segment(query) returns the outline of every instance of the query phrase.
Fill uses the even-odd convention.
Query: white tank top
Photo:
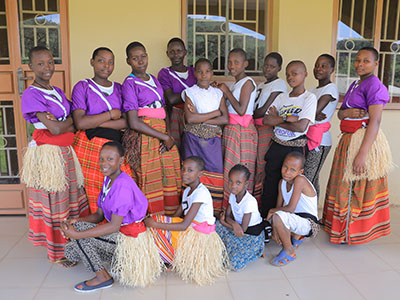
[[[310,181],[303,175],[300,176],[303,176],[311,185],[316,195],[312,197],[306,196],[305,194],[301,193],[300,198],[295,209],[294,213],[306,213],[311,214],[317,217],[318,217],[318,200],[316,191],[314,187]],[[294,185],[293,183],[292,186],[289,192],[287,190],[287,182],[284,180],[282,180],[281,189],[283,199],[284,203],[285,206],[289,204],[293,191]]]
[[[246,111],[245,115],[253,115],[254,107],[255,100],[257,95],[257,86],[253,79],[251,77],[247,76],[246,77],[242,79],[237,82],[232,86],[231,91],[234,97],[239,101],[240,99],[241,90],[244,84],[249,80],[253,83],[254,88],[250,96],[250,98]],[[233,107],[229,101],[227,103],[228,112],[232,114],[238,114]]]

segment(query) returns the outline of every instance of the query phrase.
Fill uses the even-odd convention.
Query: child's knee
[[[273,227],[274,226],[280,225],[282,224],[282,220],[279,215],[280,214],[274,213],[272,216]]]

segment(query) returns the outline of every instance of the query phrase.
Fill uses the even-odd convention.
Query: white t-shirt
[[[201,183],[200,183],[196,189],[192,192],[190,196],[187,195],[190,191],[190,187],[187,187],[184,191],[182,199],[182,204],[183,214],[186,215],[193,203],[202,203],[194,219],[194,221],[201,223],[206,221],[209,225],[213,225],[215,222],[215,218],[213,215],[213,201],[210,193],[208,189]]]
[[[257,201],[247,190],[246,193],[242,199],[238,204],[235,195],[230,194],[229,200],[234,218],[237,223],[242,224],[242,221],[244,214],[251,213],[251,217],[248,226],[253,226],[262,223],[262,218],[259,212],[258,207]]]
[[[240,99],[241,90],[244,84],[249,80],[253,83],[254,89],[250,95],[250,99],[247,108],[245,115],[253,115],[254,108],[254,104],[257,94],[257,88],[256,90],[257,85],[251,77],[247,76],[237,82],[232,86],[231,91],[234,97],[239,101]],[[238,114],[229,101],[227,101],[228,114],[229,113],[234,114]]]
[[[208,113],[219,109],[222,97],[223,97],[223,93],[220,89],[209,86],[208,89],[201,88],[197,85],[195,85],[185,90],[186,95],[190,98],[198,113]]]
[[[92,83],[93,83],[99,88],[102,93],[107,95],[108,96],[112,94],[113,92],[114,86],[114,82],[111,83],[113,84],[109,87],[105,87],[96,83],[95,81],[90,79]]]
[[[181,78],[185,80],[188,78],[189,74],[188,70],[185,72],[177,72],[175,71],[176,74]]]
[[[315,120],[316,109],[317,105],[317,100],[316,96],[308,91],[305,91],[304,93],[296,97],[289,97],[289,92],[282,93],[277,96],[271,106],[275,106],[279,112],[279,116],[288,115],[298,116],[299,120],[304,119],[310,119],[309,126],[313,124]],[[282,140],[286,141],[295,139],[307,132],[308,126],[304,132],[295,132],[276,126],[274,129],[275,136]]]
[[[255,110],[262,107],[267,101],[271,94],[275,92],[285,92],[287,91],[287,87],[285,81],[279,78],[278,78],[270,82],[264,82],[258,85],[257,90],[257,96],[255,101],[254,110]]]
[[[321,121],[315,121],[315,124],[320,124],[328,122],[331,120],[335,112],[338,103],[339,95],[338,89],[335,83],[329,83],[329,84],[320,88],[314,88],[309,91],[316,95],[318,101],[322,96],[327,95],[329,95],[336,100],[330,101],[327,105],[322,111],[326,116],[326,119],[325,119]],[[321,143],[321,146],[330,146],[332,145],[332,141],[330,131],[326,131],[323,135]]]

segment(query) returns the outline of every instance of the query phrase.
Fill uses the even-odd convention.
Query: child
[[[315,94],[318,100],[315,125],[310,126],[307,133],[307,150],[305,167],[305,171],[304,175],[311,181],[317,192],[317,196],[319,197],[319,173],[330,150],[332,145],[332,140],[329,130],[331,126],[330,121],[336,109],[339,97],[337,86],[331,82],[331,76],[334,71],[335,64],[335,60],[330,54],[323,54],[318,57],[314,67],[314,76],[318,81],[318,87],[310,90],[311,93]]]
[[[196,84],[196,78],[194,72],[194,67],[184,66],[184,60],[187,53],[183,40],[179,38],[173,38],[168,42],[166,53],[171,62],[171,67],[161,69],[158,74],[158,79],[164,90],[164,97],[169,108],[170,116],[170,132],[179,150],[182,151],[181,146],[181,140],[183,132],[184,122],[183,123],[184,113],[184,103],[181,94],[182,91]]]
[[[382,116],[382,111],[389,98],[387,89],[374,74],[378,61],[379,55],[376,49],[368,46],[359,50],[354,61],[355,70],[361,78],[351,84],[346,94],[338,116],[341,121],[340,128],[343,133],[336,149],[327,188],[323,216],[323,223],[332,243],[360,244],[369,242],[380,237],[390,234],[390,218],[387,174],[391,164],[391,155],[388,143],[384,135],[379,129]]]
[[[265,171],[266,176],[264,184],[262,199],[262,217],[267,216],[269,209],[276,207],[276,203],[278,194],[278,183],[281,178],[281,169],[285,156],[292,151],[297,151],[304,154],[307,140],[305,135],[309,125],[314,124],[317,101],[316,96],[305,89],[304,82],[307,75],[306,67],[302,61],[291,61],[286,68],[286,74],[287,82],[293,91],[282,93],[276,97],[264,118],[263,123],[270,126],[274,126],[274,134],[272,138],[273,142],[265,157],[266,162]]]
[[[239,163],[245,165],[249,170],[251,174],[248,187],[249,192],[253,194],[255,170],[255,165],[257,154],[257,144],[258,138],[257,133],[252,116],[254,109],[254,104],[256,96],[256,85],[253,79],[249,77],[245,74],[245,70],[248,65],[247,54],[243,49],[236,48],[230,51],[228,58],[228,69],[231,75],[235,77],[236,81],[231,90],[223,83],[217,86],[223,91],[225,96],[228,100],[227,104],[229,116],[229,124],[224,127],[223,137],[224,157],[224,202],[223,207],[227,206],[229,196],[228,187],[228,171],[235,165]]]
[[[256,200],[246,189],[249,183],[250,173],[245,166],[238,164],[233,167],[229,173],[229,187],[231,192],[226,213],[222,212],[220,216],[220,223],[217,223],[216,230],[226,246],[228,253],[232,270],[239,271],[263,255],[264,249],[264,223],[258,210],[258,205]]]
[[[275,52],[271,52],[265,57],[263,70],[266,81],[260,84],[257,89],[257,96],[254,107],[254,115],[253,115],[258,134],[258,140],[257,155],[254,191],[254,195],[261,207],[261,198],[265,175],[265,156],[271,144],[271,140],[273,133],[273,127],[263,124],[263,119],[268,109],[278,95],[283,92],[287,92],[286,83],[278,77],[278,73],[281,69],[282,63],[282,58],[280,54]]]
[[[228,259],[225,247],[215,230],[215,219],[213,215],[213,208],[211,195],[207,188],[200,182],[200,178],[204,169],[204,160],[199,157],[193,156],[185,159],[183,163],[182,174],[183,183],[187,186],[182,197],[182,204],[172,217],[179,217],[183,216],[183,219],[177,218],[171,218],[159,216],[149,217],[145,219],[146,226],[152,227],[155,240],[159,244],[160,239],[164,245],[168,245],[170,257],[173,261],[163,258],[166,263],[172,263],[173,267],[181,276],[185,280],[193,281],[200,285],[210,284],[214,282],[215,278],[225,274],[228,263]],[[176,239],[177,231],[182,232]],[[159,221],[164,222],[156,222],[155,219]]]
[[[127,113],[129,129],[124,133],[123,144],[127,152],[126,158],[131,167],[132,171],[136,173],[138,185],[149,201],[149,213],[164,213],[171,214],[178,208],[181,189],[180,164],[179,154],[173,139],[167,131],[166,113],[164,108],[165,104],[162,87],[155,77],[147,73],[148,58],[145,47],[140,42],[132,42],[126,47],[127,63],[131,66],[132,72],[125,80],[122,87],[123,107]]]
[[[81,80],[74,86],[72,94],[72,105],[74,124],[79,131],[76,134],[73,146],[80,162],[85,180],[85,189],[88,200],[91,213],[97,212],[97,199],[102,187],[103,177],[98,165],[99,153],[102,145],[111,140],[121,142],[122,134],[120,130],[127,127],[126,119],[121,116],[122,102],[121,85],[108,79],[114,69],[114,56],[111,50],[105,47],[101,47],[94,50],[90,63],[94,71],[94,77],[90,79]],[[128,171],[130,167],[126,166],[124,170]]]
[[[104,262],[112,263],[112,272],[120,279],[121,283],[131,286],[145,286],[155,281],[162,271],[162,263],[156,246],[149,231],[147,231],[142,220],[146,214],[148,202],[146,198],[129,175],[121,171],[120,167],[124,160],[124,151],[120,143],[113,141],[103,144],[99,156],[99,165],[105,177],[102,189],[98,199],[98,208],[96,212],[86,217],[64,220],[62,224],[62,229],[65,236],[72,240],[65,247],[66,256],[72,261],[77,262],[82,261],[89,272],[95,272],[96,276],[89,280],[76,284],[74,289],[79,292],[89,292],[110,287],[115,282],[104,266]],[[105,219],[108,223],[97,225]]]
[[[316,191],[308,179],[303,175],[305,158],[300,152],[295,151],[289,153],[284,160],[282,167],[282,178],[279,183],[279,190],[277,204],[276,208],[270,209],[266,219],[272,219],[273,232],[272,236],[275,241],[283,247],[279,254],[273,259],[271,263],[276,266],[282,266],[288,264],[296,258],[295,249],[299,247],[306,237],[317,234],[319,226],[317,224],[317,216],[318,212]]]
[[[46,47],[38,46],[29,50],[29,66],[35,74],[35,79],[32,85],[27,88],[22,95],[21,104],[22,114],[26,121],[34,125],[33,139],[29,144],[24,157],[21,178],[28,188],[29,204],[29,238],[35,246],[42,246],[47,247],[47,254],[50,262],[59,263],[65,267],[74,265],[64,258],[64,246],[67,241],[61,234],[60,221],[67,217],[75,218],[87,215],[89,211],[83,184],[83,177],[79,162],[71,145],[74,138],[74,128],[72,119],[70,115],[70,103],[61,89],[51,86],[50,81],[55,69],[52,54]]]
[[[197,60],[195,67],[195,72],[197,84],[185,90],[185,116],[186,122],[185,131],[183,137],[183,159],[192,156],[198,156],[203,158],[205,162],[205,169],[201,178],[201,182],[210,190],[213,200],[214,210],[219,213],[222,209],[223,191],[223,164],[221,138],[222,131],[220,126],[225,125],[228,121],[228,114],[226,104],[220,89],[210,86],[210,84],[213,73],[210,61],[204,58]]]

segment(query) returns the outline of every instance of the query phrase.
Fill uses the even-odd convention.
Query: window
[[[194,65],[197,59],[204,57],[208,58],[213,65],[215,75],[227,75],[228,73],[226,66],[227,57],[230,50],[234,48],[242,48],[248,53],[249,66],[247,69],[249,75],[262,75],[262,69],[264,57],[266,53],[267,5],[267,0],[187,0],[182,3],[187,5],[187,17],[186,21],[188,56],[188,65]]]
[[[358,50],[365,46],[373,46],[380,52],[380,62],[377,75],[389,90],[390,100],[390,107],[400,109],[400,0],[338,0],[338,16],[336,46],[336,57],[337,61],[336,80],[341,97],[343,97],[349,86],[358,77],[354,69],[354,59]]]

